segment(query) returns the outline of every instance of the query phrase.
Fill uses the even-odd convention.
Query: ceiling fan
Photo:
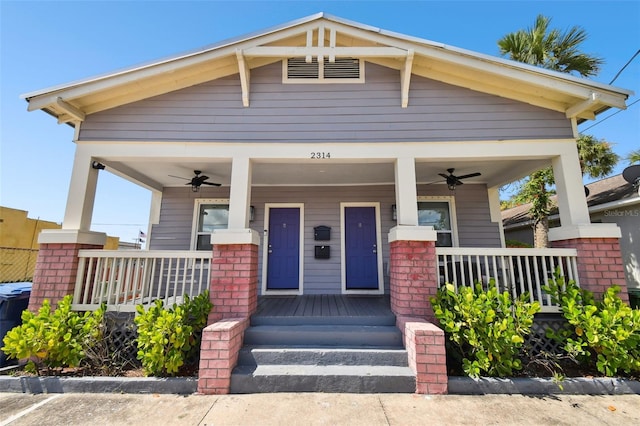
[[[464,179],[479,176],[482,174],[478,172],[460,176],[452,175],[455,170],[454,168],[450,168],[446,170],[450,175],[446,175],[440,172],[439,175],[446,179],[447,186],[451,190],[455,190],[457,185],[461,185],[464,183],[460,180]]]
[[[184,185],[191,185],[193,192],[198,192],[201,185],[220,186],[222,185],[219,183],[205,182],[210,178],[205,175],[201,175],[202,172],[199,170],[194,170],[195,176],[191,179],[178,176],[170,175],[168,176],[172,177],[185,180],[191,181]]]

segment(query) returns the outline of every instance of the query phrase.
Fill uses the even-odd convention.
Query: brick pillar
[[[580,287],[594,293],[596,299],[600,299],[605,290],[613,285],[618,285],[622,289],[618,296],[627,303],[629,303],[628,292],[626,284],[623,262],[618,238],[573,238],[575,239],[559,240],[551,242],[553,248],[575,248],[577,252],[577,264]]]
[[[423,394],[446,394],[448,390],[448,377],[447,373],[445,339],[444,331],[434,325],[419,318],[397,317],[397,326],[402,331],[407,352],[409,365],[416,374],[416,393]]]
[[[48,299],[53,307],[65,296],[74,293],[76,279],[79,261],[78,254],[79,250],[88,249],[102,249],[103,245],[72,243],[40,243],[28,309],[34,313],[41,307],[43,300]]]
[[[240,319],[231,319],[219,321],[203,329],[200,355],[198,379],[198,393],[205,394],[229,394],[231,379],[231,373],[237,362],[239,352],[242,346],[244,330],[249,326],[249,319],[245,317]]]
[[[429,298],[436,294],[438,288],[437,281],[437,258],[435,250],[435,241],[419,241],[397,240],[390,243],[390,289],[391,309],[398,316],[404,316],[421,318],[431,321],[436,321]]]
[[[211,324],[222,319],[237,318],[247,318],[257,309],[258,263],[258,245],[248,243],[246,244],[214,244],[213,250],[212,271],[210,290],[210,299],[214,306],[207,322]]]

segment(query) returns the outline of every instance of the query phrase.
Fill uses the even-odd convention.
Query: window
[[[288,83],[364,83],[364,61],[354,58],[335,58],[335,62],[330,62],[326,57],[321,68],[316,56],[307,64],[305,57],[299,58],[290,58],[283,61],[283,82]]]
[[[192,247],[196,250],[212,250],[212,246],[210,240],[211,233],[216,229],[226,229],[228,226],[229,209],[228,200],[214,199],[197,199],[195,203],[192,238]]]
[[[453,213],[453,199],[450,197],[418,197],[418,224],[421,226],[432,226],[437,233],[436,247],[450,247],[457,246],[457,238],[455,226],[455,216]]]

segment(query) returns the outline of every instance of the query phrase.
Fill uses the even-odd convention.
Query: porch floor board
[[[365,322],[371,318],[380,318],[393,319],[394,316],[390,308],[389,296],[355,296],[333,295],[306,295],[304,296],[259,296],[257,310],[252,316],[252,322],[259,322],[270,319],[283,320],[287,319],[303,321],[308,320],[319,320],[323,319],[327,321],[338,320],[345,320],[355,324],[361,320]]]

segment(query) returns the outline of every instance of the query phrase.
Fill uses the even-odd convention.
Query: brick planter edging
[[[198,393],[205,394],[228,394],[230,389],[231,373],[237,362],[239,352],[242,346],[244,333],[249,324],[249,318],[237,318],[219,321],[203,329],[200,355],[198,387]]]
[[[448,380],[446,362],[445,336],[443,331],[435,325],[421,318],[404,317],[400,316],[397,319],[397,326],[402,332],[406,349],[408,353],[409,365],[416,374],[416,393],[423,394],[446,394],[448,390]]]

